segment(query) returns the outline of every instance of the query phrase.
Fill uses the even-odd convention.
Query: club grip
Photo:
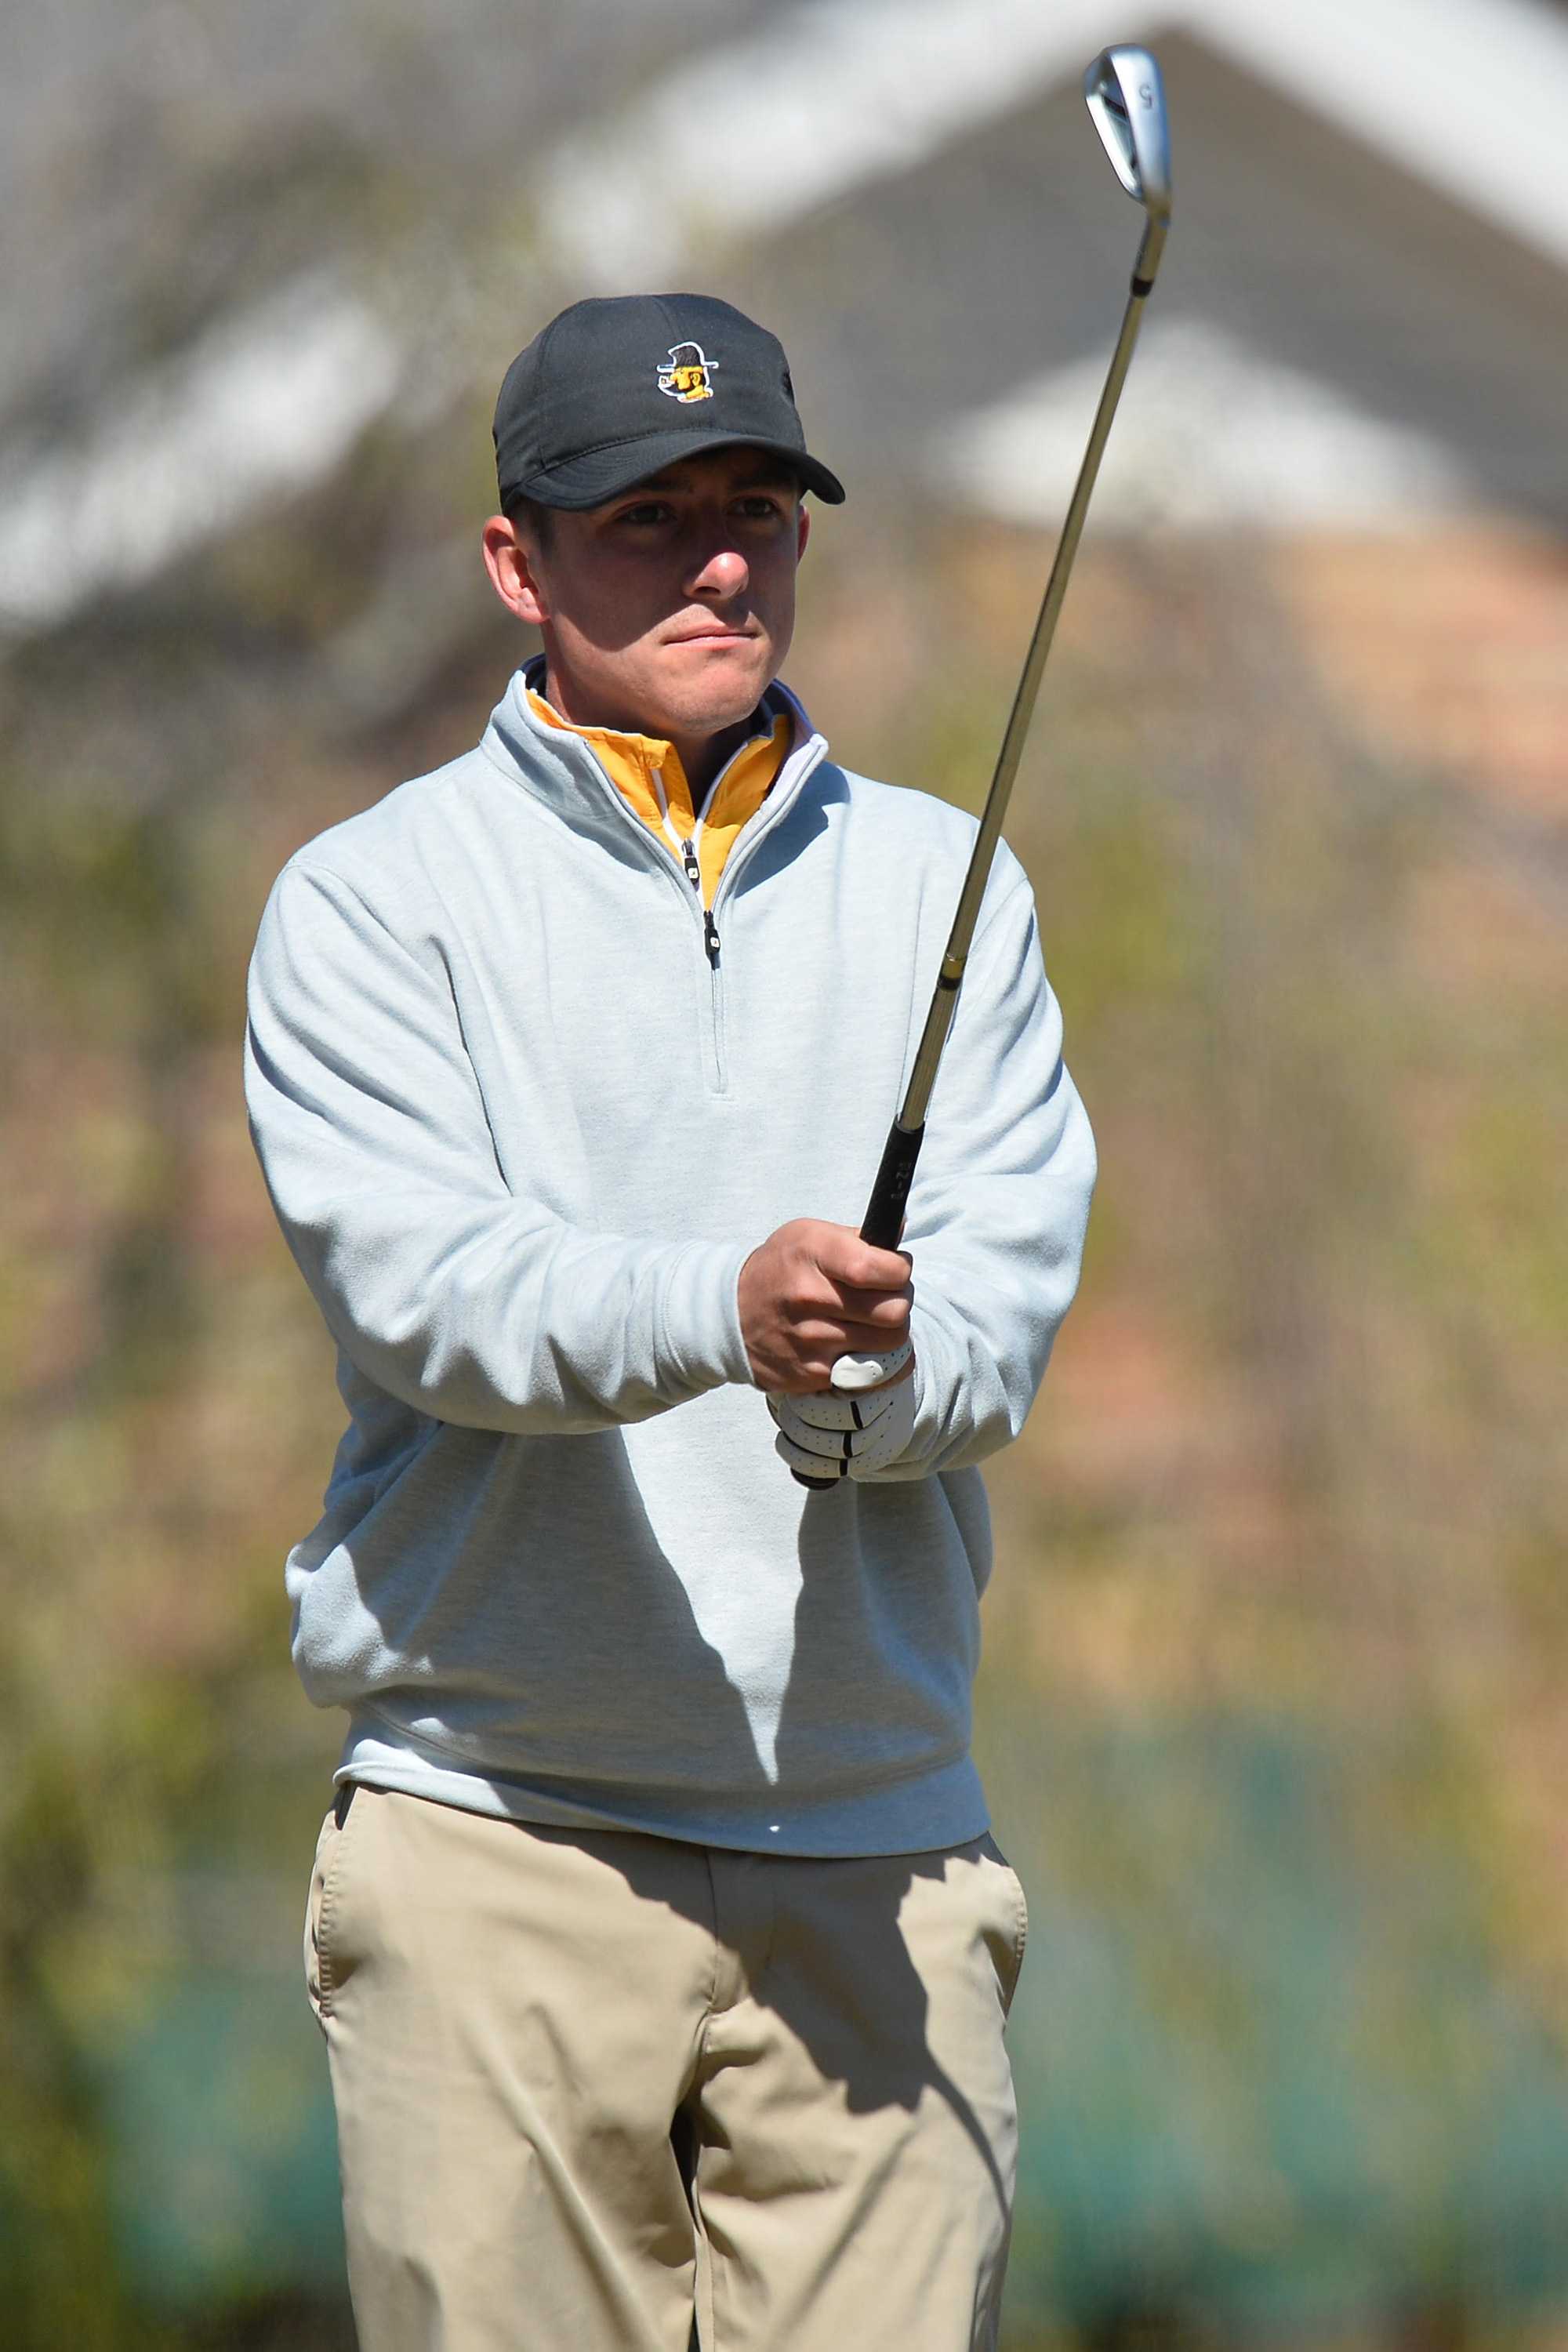
[[[908,1196],[923,1139],[924,1122],[913,1129],[904,1129],[895,1120],[888,1138],[860,1233],[861,1239],[873,1246],[892,1250],[899,1247],[904,1223]]]

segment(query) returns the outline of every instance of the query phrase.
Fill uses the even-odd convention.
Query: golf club
[[[937,1070],[952,1019],[980,908],[1097,474],[1134,347],[1145,300],[1152,289],[1171,217],[1171,178],[1167,119],[1159,68],[1151,51],[1121,44],[1106,49],[1087,68],[1083,87],[1088,110],[1124,189],[1142,206],[1146,216],[1124,317],[1067,514],[993,777],[931,1005],[901,1105],[893,1121],[860,1231],[861,1238],[878,1247],[897,1249]],[[880,1358],[852,1355],[840,1359],[832,1374],[834,1387],[849,1393],[873,1387],[885,1376]],[[818,1488],[838,1483],[794,1472],[798,1483]]]

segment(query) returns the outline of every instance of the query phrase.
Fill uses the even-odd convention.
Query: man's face
[[[636,730],[690,744],[745,719],[784,661],[794,631],[795,570],[809,528],[796,479],[778,460],[738,444],[680,461],[588,512],[552,511],[547,545],[499,519],[486,529],[487,561],[499,593],[513,611],[542,627],[556,707],[575,722]]]

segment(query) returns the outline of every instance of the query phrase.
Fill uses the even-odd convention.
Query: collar
[[[659,845],[609,780],[590,742],[572,728],[548,724],[532,707],[530,689],[542,689],[545,664],[539,657],[514,674],[486,730],[479,749],[489,764],[574,833],[597,842],[624,863],[664,859]],[[744,854],[763,832],[771,833],[791,808],[809,777],[826,757],[827,746],[797,698],[778,680],[765,691],[758,709],[769,725],[784,715],[790,722],[789,746],[760,817],[748,828]]]
[[[650,828],[689,839],[707,823],[728,820],[738,804],[750,815],[768,793],[785,760],[793,730],[784,713],[760,707],[752,713],[749,734],[713,779],[700,812],[679,755],[671,742],[634,731],[584,726],[567,719],[547,700],[542,689],[542,672],[531,663],[524,675],[525,692],[531,713],[548,727],[576,734],[590,746],[611,781]]]

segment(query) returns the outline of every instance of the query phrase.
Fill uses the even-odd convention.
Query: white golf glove
[[[890,1465],[905,1451],[912,1435],[916,1412],[916,1382],[909,1374],[889,1386],[868,1387],[869,1381],[885,1382],[910,1360],[911,1350],[907,1342],[884,1357],[845,1357],[835,1369],[831,1390],[804,1396],[767,1394],[766,1404],[778,1430],[774,1449],[790,1467],[816,1481],[867,1477]]]

